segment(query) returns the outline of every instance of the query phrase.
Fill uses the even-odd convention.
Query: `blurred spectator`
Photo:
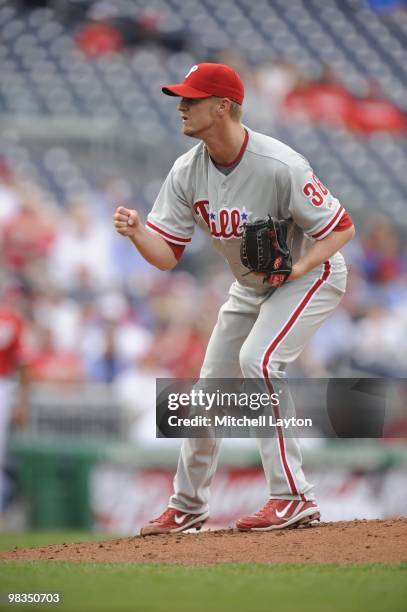
[[[168,51],[175,53],[182,51],[188,46],[189,40],[187,34],[180,21],[174,25],[174,20],[168,19],[167,15],[155,7],[148,7],[143,10],[136,20],[137,25],[143,34],[142,41],[147,43],[152,42],[161,46]]]
[[[352,348],[351,339],[353,331],[353,322],[348,312],[344,309],[339,308],[317,331],[307,345],[299,359],[299,363],[297,367],[306,376],[323,378],[334,372],[339,374],[344,371],[348,374],[348,363]]]
[[[284,58],[278,58],[271,61],[265,62],[257,68],[257,76],[260,92],[268,102],[272,119],[274,122],[283,113],[285,102],[289,94],[295,90],[302,78],[300,73],[297,68]]]
[[[97,57],[124,49],[153,43],[173,52],[179,52],[185,48],[187,40],[185,31],[181,26],[175,27],[169,23],[165,14],[153,8],[147,8],[138,15],[131,16],[119,13],[113,6],[109,6],[104,3],[96,3],[89,15],[95,20],[82,25],[76,36],[76,43],[80,49],[90,57]]]
[[[120,32],[113,24],[106,21],[99,21],[97,22],[85,24],[81,29],[76,36],[76,43],[81,50],[89,56],[94,57],[98,57],[105,54],[119,51],[123,46],[123,40]]]
[[[384,98],[376,84],[370,84],[367,95],[363,98],[354,100],[351,106],[347,121],[348,127],[353,130],[363,135],[367,135],[374,132],[389,132],[400,135],[405,134],[407,129],[407,117],[406,113]]]
[[[349,93],[340,82],[336,78],[332,70],[327,66],[318,80],[312,81],[308,81],[303,77],[298,79],[297,83],[293,90],[287,94],[285,101],[285,108],[291,113],[300,119],[303,118],[308,118],[314,121],[334,125],[346,125],[353,102]]]
[[[56,232],[49,215],[44,212],[39,200],[35,199],[35,186],[33,185],[33,193],[22,193],[19,207],[8,219],[4,225],[2,236],[2,245],[3,257],[8,268],[21,275],[38,260],[44,261],[50,252],[56,237]]]
[[[83,324],[80,304],[69,296],[63,294],[61,290],[52,285],[48,285],[38,289],[33,293],[32,300],[32,312],[34,321],[41,327],[47,327],[50,331],[56,348],[63,350],[76,350],[81,337]]]
[[[172,377],[177,378],[193,378],[198,377],[205,353],[208,336],[203,336],[195,325],[178,323],[174,325],[158,330],[151,352],[155,361],[170,372]]]
[[[130,363],[146,352],[151,347],[152,337],[149,331],[137,323],[130,308],[124,296],[118,293],[105,293],[95,303],[95,308],[91,316],[83,327],[81,340],[79,346],[84,359],[88,378],[93,381],[110,383]]]
[[[33,325],[33,331],[35,342],[29,370],[31,380],[38,382],[50,382],[58,384],[69,383],[77,383],[82,382],[85,378],[85,374],[81,357],[78,351],[58,348],[55,344],[51,329],[45,326]]]
[[[1,302],[0,311],[0,517],[4,507],[4,498],[5,488],[4,469],[7,440],[11,421],[17,426],[23,426],[28,418],[28,408],[29,380],[27,372],[28,359],[25,344],[25,320],[16,308],[15,295],[16,288],[12,286],[3,284],[0,288],[0,298]]]
[[[292,90],[287,93],[284,103],[284,107],[287,112],[299,120],[309,119],[317,123],[343,126],[362,135],[366,135],[376,132],[388,132],[401,135],[407,131],[407,115],[391,102],[383,97],[376,86],[371,85],[365,97],[356,98],[339,82],[334,73],[329,67],[325,67],[319,79],[310,81],[300,76]]]
[[[389,312],[382,305],[374,304],[368,309],[363,318],[356,322],[352,331],[352,353],[355,366],[375,376],[407,376],[407,328],[404,319],[395,312]]]
[[[365,233],[362,237],[361,241],[364,257],[363,265],[366,276],[369,281],[380,284],[389,284],[399,279],[403,273],[407,272],[407,263],[401,252],[400,238],[397,229],[385,215],[376,213],[370,216],[367,221],[367,225]]]
[[[97,382],[109,384],[112,383],[125,367],[127,362],[119,355],[117,349],[116,336],[118,324],[113,321],[106,321],[101,329],[103,336],[103,343],[98,354],[97,353],[87,366],[87,377],[93,382]]]
[[[132,440],[150,440],[155,437],[156,378],[171,378],[171,372],[160,366],[159,352],[150,350],[144,355],[130,363],[126,369],[117,377],[114,383],[115,393],[120,405],[125,413],[128,424],[128,437]]]
[[[49,269],[52,280],[56,286],[66,291],[72,291],[83,282],[95,290],[104,287],[109,287],[114,281],[111,258],[111,243],[112,237],[107,225],[91,215],[90,209],[85,200],[76,200],[68,205],[67,209],[68,217],[59,229],[58,235],[49,258]]]
[[[16,180],[7,162],[0,157],[0,230],[2,224],[6,223],[10,218],[16,214],[20,206],[20,200],[17,193],[16,184]]]

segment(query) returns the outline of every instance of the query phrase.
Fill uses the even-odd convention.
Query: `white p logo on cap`
[[[194,72],[198,70],[198,65],[195,65],[191,67],[191,68],[185,76],[185,80],[186,79]]]

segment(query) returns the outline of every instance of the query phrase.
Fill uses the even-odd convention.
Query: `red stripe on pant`
[[[324,263],[324,269],[320,278],[315,281],[282,329],[270,344],[263,358],[262,367],[263,375],[265,379],[270,395],[274,393],[273,386],[269,378],[268,367],[268,363],[273,352],[292,328],[295,323],[313,296],[330,275],[331,269],[329,261]],[[302,501],[307,501],[303,493],[299,494],[291,471],[287,459],[283,431],[281,426],[277,426],[278,439],[279,449],[286,477],[293,495],[300,495]],[[280,415],[278,406],[273,406],[274,418],[279,419]]]

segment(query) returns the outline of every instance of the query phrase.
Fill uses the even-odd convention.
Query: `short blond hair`
[[[242,117],[242,105],[236,102],[232,101],[231,102],[230,111],[229,113],[231,118],[235,121],[240,122]],[[223,99],[223,98],[215,96],[212,96],[212,99],[219,101]]]
[[[230,111],[230,115],[233,120],[236,121],[240,122],[242,118],[242,105],[237,103],[237,102],[232,101],[231,104]]]

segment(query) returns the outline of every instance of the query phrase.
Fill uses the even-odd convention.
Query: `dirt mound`
[[[211,564],[231,562],[286,563],[359,563],[407,561],[407,518],[400,519],[323,523],[315,527],[258,533],[245,533],[234,530],[226,530],[142,537],[138,536],[98,542],[68,543],[37,548],[0,552],[0,559],[17,560],[57,560],[87,562],[107,562],[164,563],[190,565]]]

